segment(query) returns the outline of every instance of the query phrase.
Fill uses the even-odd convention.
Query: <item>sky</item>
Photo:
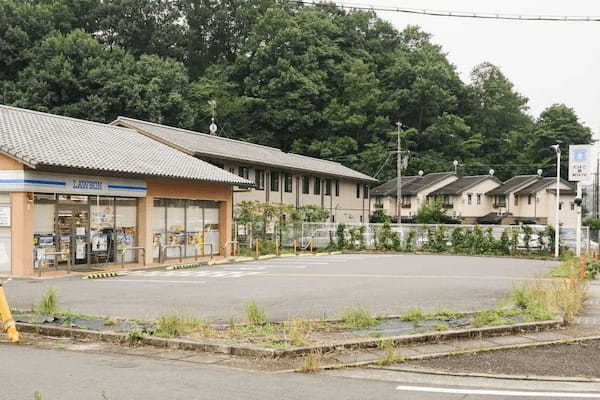
[[[378,16],[390,22],[398,29],[402,29],[407,25],[419,25],[425,31],[433,35],[433,42],[441,45],[463,80],[468,82],[471,70],[482,62],[487,61],[497,65],[515,86],[516,90],[529,99],[530,113],[535,117],[548,106],[557,103],[563,103],[574,109],[582,121],[595,132],[596,136],[600,136],[600,22],[538,22],[487,20],[426,16],[377,11]],[[463,0],[346,0],[347,4],[365,4],[371,6],[391,6],[422,9],[517,14],[576,16],[600,16],[600,1],[588,0],[505,0],[499,1]]]

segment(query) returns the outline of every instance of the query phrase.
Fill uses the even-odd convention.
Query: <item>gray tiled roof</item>
[[[535,182],[540,179],[538,175],[518,175],[520,176],[515,176],[506,181],[500,186],[486,193],[488,195],[495,195],[508,194],[531,184]]]
[[[556,177],[545,177],[539,179],[535,182],[528,186],[515,193],[518,195],[525,195],[534,194],[547,188],[556,182]],[[573,186],[567,181],[561,178],[561,182],[567,185],[570,189],[567,190],[561,189],[561,193],[566,194],[571,194],[575,193]]]
[[[421,191],[451,176],[454,176],[454,173],[448,172],[443,172],[441,173],[430,173],[421,177],[422,176],[414,176],[402,177],[401,184],[401,190],[403,195],[416,195]],[[372,189],[371,191],[371,195],[387,196],[396,196],[396,187],[397,177],[387,182]]]
[[[502,183],[499,179],[493,176],[489,175],[479,175],[477,176],[465,176],[461,177],[457,180],[431,193],[430,196],[445,195],[457,195],[461,194],[470,188],[488,179],[492,179],[498,183]]]
[[[286,153],[276,148],[246,142],[192,131],[124,117],[120,117],[112,123],[135,129],[149,136],[201,158],[224,159],[304,172],[328,175],[353,179],[365,182],[377,182],[376,179],[335,162],[291,153]]]
[[[115,126],[0,105],[0,151],[23,162],[33,168],[45,170],[66,169],[77,169],[95,173],[102,173],[120,175],[149,176],[207,181],[245,186],[253,183],[168,146],[151,139],[133,130]]]

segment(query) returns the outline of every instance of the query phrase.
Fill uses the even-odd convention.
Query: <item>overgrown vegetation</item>
[[[377,318],[370,313],[366,308],[360,307],[353,307],[345,310],[342,314],[341,319],[345,327],[352,329],[364,329],[369,328],[377,324]]]
[[[377,363],[378,365],[383,366],[387,366],[392,364],[404,362],[405,358],[402,356],[396,354],[396,347],[393,341],[387,340],[381,340],[378,344],[378,349],[384,351],[384,355]]]
[[[250,324],[255,325],[261,325],[267,323],[267,317],[266,312],[263,307],[259,306],[253,299],[245,305],[245,312],[247,320]]]
[[[312,373],[317,371],[320,369],[322,356],[322,352],[318,350],[314,350],[304,357],[301,363],[299,368],[300,372],[307,373]]]
[[[60,313],[57,291],[53,288],[49,288],[44,291],[40,298],[35,307],[35,311],[41,314],[53,315]]]
[[[210,329],[210,325],[205,321],[189,316],[184,315],[177,313],[171,313],[173,314],[162,315],[156,322],[156,329],[154,333],[155,336],[167,338],[173,337],[177,337],[192,333]]]

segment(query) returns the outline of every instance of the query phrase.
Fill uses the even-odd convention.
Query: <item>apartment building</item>
[[[401,177],[401,210],[400,214],[403,221],[409,221],[413,219],[430,193],[443,187],[457,180],[458,178],[455,173],[447,172],[440,173],[431,173],[424,175]],[[371,192],[372,203],[371,212],[382,209],[393,219],[397,220],[399,214],[397,208],[397,187],[398,177],[387,182],[372,189]]]
[[[473,224],[478,222],[478,218],[482,217],[488,214],[492,207],[492,198],[485,194],[498,187],[503,183],[497,178],[491,175],[478,175],[476,176],[464,176],[447,185],[437,190],[430,193],[429,197],[438,199],[447,210],[447,214],[455,219],[459,219],[466,224]]]
[[[556,221],[556,177],[543,177],[536,175],[514,177],[506,182],[502,186],[491,191],[487,194],[493,201],[495,219],[504,224],[526,223],[547,224],[554,225]],[[575,188],[565,180],[561,179],[560,184],[559,221],[564,227],[575,227],[577,222],[577,214],[575,202],[576,192]]]
[[[329,210],[331,222],[356,223],[367,222],[369,214],[369,186],[378,180],[335,162],[286,152],[279,149],[163,125],[124,117],[120,117],[111,124],[134,129],[140,133],[256,183],[254,188],[237,188],[233,194],[234,210],[241,201],[250,200],[274,204],[288,204],[298,207],[309,205],[316,205]]]

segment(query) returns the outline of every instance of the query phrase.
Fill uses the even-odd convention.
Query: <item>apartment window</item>
[[[284,176],[284,188],[286,193],[291,193],[292,191],[293,182],[291,174],[286,173]]]
[[[314,194],[316,195],[320,195],[321,193],[321,180],[319,177],[315,177],[314,186]]]
[[[259,190],[264,190],[265,180],[265,171],[263,170],[256,169],[255,172],[255,181],[256,189]]]
[[[338,197],[339,197],[340,193],[340,188],[339,181],[337,180],[335,180],[335,196]]]
[[[239,176],[245,178],[245,179],[249,179],[249,169],[248,167],[244,167],[240,166],[238,170],[239,173],[238,174]]]
[[[498,207],[505,207],[506,205],[506,195],[500,195],[496,196],[496,201],[495,206]]]
[[[331,181],[330,179],[326,179],[325,182],[325,195],[327,196],[331,196]]]
[[[563,202],[559,202],[559,210],[562,210],[563,206]]]
[[[467,199],[468,205],[472,205],[472,194],[468,194]]]
[[[477,194],[477,205],[481,205],[481,194]]]
[[[357,184],[356,187],[356,198],[360,198],[360,184]]]
[[[532,201],[532,196],[530,193],[528,196],[528,205],[531,205]]]
[[[514,196],[514,205],[517,206],[518,206],[519,198],[519,197],[516,193]]]
[[[570,203],[571,211],[574,211],[575,209],[575,203],[573,202]]]
[[[363,196],[364,198],[368,198],[369,194],[369,189],[368,185],[363,185]]]
[[[230,173],[235,174],[235,168],[231,167],[230,166],[229,171]]]
[[[308,176],[303,176],[302,179],[302,193],[305,194],[309,194],[310,192],[310,177]]]
[[[278,192],[279,190],[279,172],[271,172],[270,186],[270,190],[274,192]]]

